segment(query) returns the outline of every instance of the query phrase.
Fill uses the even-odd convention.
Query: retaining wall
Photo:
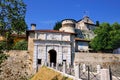
[[[74,63],[75,62],[76,63],[87,64],[95,66],[97,65],[101,65],[103,67],[108,67],[110,65],[111,66],[115,66],[120,65],[120,54],[116,54],[102,53],[80,53],[79,52],[75,53]]]

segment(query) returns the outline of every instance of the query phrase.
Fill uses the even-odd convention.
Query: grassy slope
[[[40,68],[40,69],[34,76],[31,80],[72,80],[72,79],[62,76],[61,74],[50,69],[46,67],[44,67]]]

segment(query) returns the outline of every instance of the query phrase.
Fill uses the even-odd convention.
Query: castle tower
[[[61,31],[68,32],[75,33],[75,25],[76,21],[71,19],[66,19],[62,21],[62,27],[58,30]]]

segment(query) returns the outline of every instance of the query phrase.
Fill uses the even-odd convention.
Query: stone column
[[[42,56],[41,54],[42,60],[42,65],[43,65],[47,64],[44,62],[47,62],[46,55],[47,57],[46,52],[46,46],[44,44],[42,47],[42,53],[41,51]]]
[[[47,46],[45,45],[44,44],[44,48],[43,48],[45,52],[45,56],[44,54],[45,60],[45,64],[43,65],[47,66],[48,58]]]
[[[63,73],[66,73],[66,65],[64,61],[63,64]]]
[[[68,48],[67,59],[67,63],[71,63],[71,46],[69,44]]]
[[[109,69],[101,69],[101,70],[100,74],[101,72],[100,76],[100,80],[110,80],[110,78]]]
[[[58,63],[62,64],[63,59],[62,54],[62,46],[59,46],[59,49],[57,55],[58,55],[57,62]]]
[[[70,66],[70,65],[71,64],[67,63],[67,67],[69,70]]]
[[[38,46],[36,45],[34,45],[34,49],[33,58],[33,69],[37,70],[38,66],[37,63],[38,55],[38,51],[37,53],[38,49]]]
[[[54,68],[54,63],[51,63],[51,67]]]
[[[100,65],[97,65],[97,73],[100,73],[100,69],[101,69]]]
[[[75,74],[75,78],[79,79],[80,72],[79,71],[79,65],[77,63],[74,68]]]
[[[56,63],[56,70],[58,70],[58,63]]]
[[[86,66],[87,65],[83,64],[83,72],[86,72]]]

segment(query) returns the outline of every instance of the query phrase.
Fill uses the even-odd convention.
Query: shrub
[[[27,50],[28,43],[26,42],[28,41],[22,40],[20,41],[14,44],[16,45],[13,46],[13,50]]]
[[[0,41],[0,52],[2,50],[6,50],[6,41]]]
[[[7,59],[8,55],[1,53],[0,54],[0,64],[5,60]]]

